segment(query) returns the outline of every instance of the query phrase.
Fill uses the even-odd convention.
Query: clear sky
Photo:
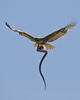
[[[0,100],[80,100],[80,31],[79,33],[80,27],[80,0],[0,0]],[[5,26],[5,22],[8,22],[12,28],[27,32],[28,33],[36,37],[43,37],[51,33],[52,32],[64,27],[68,24],[74,20],[77,20],[78,24],[75,26],[73,30],[68,31],[68,34],[67,34],[59,39],[50,44],[57,47],[56,48],[56,49],[48,51],[48,55],[47,56],[43,62],[42,67],[42,72],[45,78],[47,86],[46,91],[44,88],[44,84],[42,79],[39,73],[39,63],[43,55],[43,53],[41,53],[37,52],[35,47],[32,46],[33,42],[26,38],[21,36],[17,33],[15,33],[9,29]]]

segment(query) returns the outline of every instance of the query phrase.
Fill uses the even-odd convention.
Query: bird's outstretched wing
[[[11,28],[7,23],[8,22],[5,22],[6,26],[12,30],[12,31],[20,33],[18,34],[22,36],[23,36],[31,40],[31,41],[36,42],[35,37],[34,37],[27,33],[17,30]]]
[[[48,35],[43,38],[43,41],[48,42],[52,42],[56,40],[67,33],[67,31],[73,29],[73,27],[77,24],[76,20],[75,22],[73,22],[65,27],[58,30]]]

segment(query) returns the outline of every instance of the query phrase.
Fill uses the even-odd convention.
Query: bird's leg
[[[40,62],[39,67],[39,71],[42,78],[44,82],[45,88],[46,90],[46,83],[43,75],[41,71],[41,65],[48,52],[45,50],[43,50],[43,46],[38,46],[37,49],[38,52],[44,52],[45,53]]]

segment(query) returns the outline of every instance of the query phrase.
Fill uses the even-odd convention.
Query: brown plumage
[[[66,34],[68,30],[74,29],[72,28],[77,24],[75,20],[74,22],[73,22],[65,27],[58,30],[54,32],[53,32],[50,34],[42,38],[34,37],[29,34],[28,33],[17,30],[11,28],[7,23],[8,22],[5,22],[6,26],[12,30],[12,31],[20,33],[18,34],[22,36],[23,36],[29,39],[34,42],[36,43],[32,45],[35,47],[37,47],[39,46],[37,45],[42,46],[46,48],[46,50],[50,50],[55,48],[55,46],[53,46],[46,42],[52,42],[56,40]]]

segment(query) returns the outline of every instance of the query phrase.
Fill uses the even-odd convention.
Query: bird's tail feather
[[[46,45],[44,45],[47,51],[48,50],[55,49],[55,46],[53,46],[47,43],[44,44]]]
[[[46,42],[43,46],[44,46],[46,50],[56,49],[55,48],[55,46],[53,46],[47,43]],[[38,47],[38,44],[36,43],[32,45],[35,47]],[[39,46],[42,46],[42,45],[39,44]]]

